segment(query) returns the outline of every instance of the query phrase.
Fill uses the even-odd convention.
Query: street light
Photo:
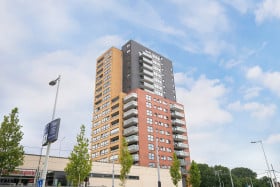
[[[257,140],[259,141],[252,141],[250,142],[255,144],[256,143],[260,143],[262,149],[265,159],[266,164],[268,171],[268,173],[272,183],[272,186],[275,187],[274,181],[272,177],[270,168],[268,162],[264,149],[263,145],[261,140]]]
[[[47,144],[47,148],[46,153],[44,165],[42,175],[42,177],[41,177],[43,181],[42,182],[42,187],[45,187],[46,177],[47,173],[48,161],[49,155],[51,144],[49,141]],[[52,121],[54,120],[56,107],[57,99],[58,95],[59,87],[61,76],[59,75],[56,79],[49,82],[49,85],[52,86],[56,85],[57,82],[57,87],[55,99],[54,108],[53,107]]]

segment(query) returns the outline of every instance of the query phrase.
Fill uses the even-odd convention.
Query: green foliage
[[[77,186],[82,182],[83,182],[86,177],[88,177],[89,173],[90,173],[92,164],[90,158],[89,152],[88,151],[89,141],[85,136],[85,126],[81,125],[80,129],[80,133],[77,136],[77,143],[74,147],[69,158],[69,162],[64,170],[65,170],[67,177],[68,180],[71,181],[73,186]]]
[[[190,183],[192,186],[193,187],[200,187],[201,182],[201,178],[200,171],[198,167],[198,166],[195,161],[192,161],[190,169]]]
[[[249,178],[247,177],[252,178],[256,178],[257,176],[257,174],[251,170],[247,168],[239,167],[237,168],[232,169],[232,174],[236,176],[237,177],[242,178],[246,177]]]
[[[175,153],[173,153],[173,160],[172,164],[170,168],[170,173],[172,180],[173,184],[177,187],[178,186],[178,182],[181,180],[180,167],[180,162],[177,157]]]
[[[11,112],[9,116],[4,116],[4,119],[0,127],[0,176],[4,174],[8,174],[13,171],[14,171],[16,167],[23,164],[24,154],[23,146],[19,144],[23,137],[23,132],[21,131],[21,127],[23,127],[19,124],[18,113],[18,109],[14,108]]]
[[[229,168],[222,166],[218,166],[210,167],[206,164],[198,164],[198,167],[200,171],[201,175],[201,182],[200,187],[219,186],[219,178],[220,176],[221,185],[223,186],[230,187],[231,185],[230,175]],[[261,178],[262,179],[257,179],[257,174],[248,168],[239,167],[231,170],[233,181],[235,187],[242,187],[250,185],[252,185],[255,187],[268,187],[270,186],[270,182],[269,178],[265,177]],[[218,174],[219,171],[219,176]]]
[[[128,146],[125,138],[122,138],[122,146],[120,150],[120,155],[119,160],[121,165],[120,178],[121,182],[120,185],[124,187],[125,187],[126,179],[127,174],[130,172],[131,167],[133,163],[133,159],[129,151],[128,150]]]
[[[215,186],[214,184],[216,183],[216,179],[215,172],[214,168],[210,167],[206,164],[197,164],[200,171],[201,177],[201,182],[200,186],[203,187]]]

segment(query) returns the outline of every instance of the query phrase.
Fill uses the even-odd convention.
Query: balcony
[[[124,133],[123,134],[124,136],[128,136],[133,134],[138,133],[138,127],[134,126],[130,127],[126,129],[124,129]]]
[[[175,143],[174,146],[175,149],[184,149],[189,148],[188,144],[182,143]]]
[[[153,72],[148,71],[144,69],[143,70],[141,73],[148,76],[153,77]]]
[[[174,111],[183,112],[184,111],[184,107],[177,104],[171,104],[170,107],[170,109]]]
[[[146,57],[150,59],[152,59],[152,56],[149,52],[143,51],[141,55],[142,57]]]
[[[133,109],[129,110],[123,114],[124,119],[130,118],[131,117],[139,115],[138,114],[138,110],[136,109]]]
[[[173,120],[172,121],[173,126],[174,125],[185,126],[186,125],[185,121],[177,119]]]
[[[131,101],[127,103],[126,103],[123,108],[125,111],[129,109],[136,108],[138,105],[137,101]]]
[[[186,141],[187,140],[187,136],[181,135],[173,135],[173,139],[176,141]]]
[[[134,161],[135,162],[139,161],[139,155],[137,154],[132,154],[132,157]]]
[[[129,102],[130,101],[135,100],[133,101],[137,100],[137,96],[138,97],[136,93],[131,93],[125,97],[124,100],[124,104]]]
[[[178,127],[173,127],[172,129],[173,133],[176,133],[181,134],[186,133],[186,128],[180,127],[176,126]]]
[[[175,151],[175,153],[177,156],[178,157],[186,157],[190,155],[186,152],[182,151]]]
[[[144,75],[145,76],[140,77],[141,81],[144,82],[153,83],[154,80],[153,79],[149,77]]]
[[[137,145],[131,145],[127,147],[129,152],[131,153],[139,151],[139,146]]]
[[[124,123],[123,127],[125,127],[125,128],[133,125],[138,124],[138,118],[134,117],[129,119],[128,119],[124,121]]]
[[[177,111],[171,113],[171,115],[172,117],[181,119],[184,118],[184,114],[180,112],[175,112]]]
[[[153,91],[154,90],[154,86],[152,84],[144,82],[141,86],[142,88],[147,89]]]
[[[138,142],[139,137],[136,135],[131,135],[133,136],[126,137],[126,140],[128,144],[131,143]]]
[[[187,161],[183,159],[178,159],[180,162],[181,167],[182,166],[186,166],[187,165]]]
[[[147,70],[151,72],[153,72],[153,66],[149,64],[143,63],[142,66],[142,68]]]

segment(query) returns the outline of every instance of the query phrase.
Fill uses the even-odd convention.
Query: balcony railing
[[[129,147],[128,145],[128,150],[130,153],[139,151],[139,146],[137,145],[130,145]]]
[[[187,140],[187,136],[181,135],[173,135],[173,139],[176,141],[186,141]]]
[[[181,167],[182,166],[186,166],[187,165],[187,161],[183,159],[179,159]]]
[[[186,128],[181,127],[177,126],[178,127],[174,127],[172,128],[173,132],[173,133],[177,133],[181,134],[186,132]]]
[[[153,79],[149,77],[144,75],[144,76],[140,78],[143,82],[153,83],[155,81]]]
[[[137,96],[138,98],[137,93],[131,93],[127,95],[124,99],[124,103],[126,103],[133,100],[137,100]]]
[[[127,103],[126,103],[123,108],[125,111],[129,109],[137,107],[138,104],[137,101],[131,101]]]
[[[138,127],[134,126],[130,127],[126,129],[124,129],[124,136],[128,136],[133,134],[138,133]]]
[[[138,124],[138,118],[136,117],[132,117],[134,118],[130,118],[124,121],[124,125],[123,125],[125,128],[130,126],[133,125]]]
[[[180,118],[180,119],[184,118],[184,114],[180,112],[174,111],[176,112],[172,112],[171,115],[172,117],[176,118]]]
[[[153,72],[148,71],[144,69],[143,69],[142,73],[145,75],[147,75],[151,77],[153,77]]]
[[[136,135],[131,135],[133,136],[126,137],[127,144],[128,143],[138,142],[139,137]]]
[[[186,157],[190,155],[186,152],[182,151],[175,151],[175,154],[179,157]]]
[[[177,104],[171,104],[170,106],[171,110],[180,111],[180,112],[184,111],[184,107]]]
[[[189,148],[188,144],[182,143],[175,143],[174,146],[175,149],[184,149]]]
[[[123,114],[124,119],[126,119],[130,117],[137,116],[138,114],[138,110],[136,109],[133,109],[129,110]]]
[[[172,121],[173,126],[174,125],[185,126],[186,125],[185,121],[177,119],[173,120]]]

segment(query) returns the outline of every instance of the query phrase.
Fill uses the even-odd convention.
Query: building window
[[[147,128],[148,133],[149,132],[153,132],[153,127],[149,126]]]
[[[148,149],[150,150],[154,150],[154,145],[152,144],[148,144]]]
[[[154,160],[154,154],[153,153],[149,153],[148,155],[150,160]]]
[[[153,124],[153,122],[152,118],[147,118],[147,124]]]
[[[148,135],[148,141],[154,141],[154,139],[152,135]]]
[[[148,116],[152,116],[152,111],[150,110],[148,110],[146,111]]]
[[[149,167],[155,167],[155,163],[149,163]]]
[[[148,108],[152,108],[152,104],[150,102],[146,102],[146,107]]]
[[[150,95],[146,95],[146,99],[147,101],[151,101],[151,96]]]

